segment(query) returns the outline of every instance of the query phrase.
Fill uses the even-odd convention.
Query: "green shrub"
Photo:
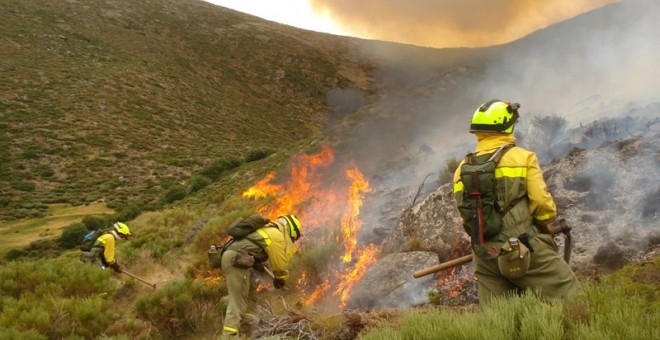
[[[184,245],[184,237],[196,220],[197,216],[191,212],[184,209],[176,208],[178,209],[171,209],[161,212],[151,212],[141,215],[139,219],[134,221],[136,225],[141,227],[132,232],[133,236],[130,241],[126,243],[123,254],[128,258],[135,258],[139,252],[147,251],[155,258],[159,258]]]
[[[178,200],[185,198],[186,194],[186,188],[182,186],[178,185],[174,185],[168,189],[165,195],[165,201],[168,203],[172,203]]]
[[[45,340],[49,338],[37,332],[36,330],[32,329],[24,331],[20,331],[12,328],[6,329],[0,329],[0,339],[6,339],[10,340],[14,339],[19,340],[17,339],[26,340]]]
[[[211,180],[207,177],[202,175],[197,175],[192,178],[189,182],[187,192],[190,194],[194,193],[204,188],[210,184],[211,184]]]
[[[220,319],[219,310],[220,298],[227,293],[221,290],[222,286],[214,283],[206,283],[187,279],[169,283],[153,293],[142,297],[138,299],[135,306],[138,316],[152,323],[167,337],[178,337],[192,334],[203,326],[215,323]]]
[[[46,239],[42,239],[31,242],[26,248],[25,246],[22,257],[33,258],[53,258],[59,256],[61,252],[61,250],[57,241],[58,240]]]
[[[81,223],[76,223],[65,227],[59,239],[59,244],[62,249],[72,249],[77,247],[82,241],[85,234],[89,232],[85,224]]]
[[[218,179],[224,172],[235,168],[241,165],[242,161],[238,158],[234,157],[228,157],[228,158],[217,160],[213,162],[206,167],[201,171],[201,175],[203,175],[214,181]]]
[[[84,339],[92,339],[105,332],[106,328],[113,322],[111,303],[99,297],[92,297],[82,298],[78,297],[70,298],[54,297],[42,298],[29,295],[19,299],[8,298],[4,300],[4,308],[0,320],[1,328],[12,328],[17,331],[24,332],[32,330],[51,339],[59,339],[74,335]]]
[[[5,260],[12,261],[18,259],[18,258],[26,256],[28,254],[23,250],[14,248],[14,249],[9,250],[4,256]]]
[[[18,180],[11,183],[12,188],[16,189],[17,190],[28,192],[34,191],[36,189],[36,185],[32,182],[26,181],[22,181]]]
[[[46,178],[52,177],[54,175],[54,171],[50,166],[42,164],[38,164],[40,165],[35,166],[33,170],[34,172],[39,174],[41,177]]]
[[[248,162],[246,163],[257,161],[265,158],[274,153],[274,150],[270,149],[259,149],[255,150],[252,150],[247,153],[244,158],[245,162]]]
[[[0,266],[0,296],[20,299],[26,295],[33,295],[39,297],[61,296],[65,298],[78,297],[83,298],[96,296],[100,293],[114,293],[114,284],[108,278],[109,273],[92,266],[84,265],[77,260],[65,259],[41,259],[43,260],[11,262],[4,266]]]
[[[27,160],[39,158],[36,150],[32,149],[28,149],[21,153],[21,158]]]
[[[82,221],[82,222],[88,230],[96,230],[102,228],[109,223],[103,218],[96,216],[85,216]]]
[[[119,209],[120,211],[112,215],[109,219],[111,223],[117,221],[128,221],[132,220],[141,214],[143,210],[141,205],[136,203],[131,203]]]

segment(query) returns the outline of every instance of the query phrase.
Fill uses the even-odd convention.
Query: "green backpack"
[[[255,214],[246,219],[239,218],[230,224],[227,228],[226,232],[235,239],[239,240],[245,238],[249,234],[263,227],[271,221]]]
[[[495,237],[500,233],[502,226],[502,214],[496,202],[497,196],[495,174],[495,169],[500,159],[515,144],[506,144],[493,153],[478,156],[474,153],[468,154],[460,170],[460,177],[463,184],[462,202],[459,206],[459,210],[464,222],[463,226],[465,231],[471,236],[472,244],[477,245]]]
[[[255,214],[246,219],[240,218],[237,219],[228,226],[226,231],[232,238],[222,245],[213,244],[207,254],[208,255],[209,263],[211,268],[221,268],[221,261],[223,253],[237,240],[243,239],[251,233],[263,227],[271,221]],[[248,240],[255,242],[249,239]]]

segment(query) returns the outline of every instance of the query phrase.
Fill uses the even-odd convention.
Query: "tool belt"
[[[508,242],[509,238],[506,234],[501,233],[487,241],[496,243],[494,247],[487,247],[484,245],[474,245],[473,250],[476,255],[485,259],[495,259],[500,255],[502,247]],[[531,225],[529,229],[525,232],[517,236],[518,237],[512,236],[518,239],[520,243],[527,247],[530,253],[534,252],[533,248],[531,247],[530,240],[539,234],[539,230],[535,225]]]

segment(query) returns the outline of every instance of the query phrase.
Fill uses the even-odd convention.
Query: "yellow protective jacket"
[[[502,244],[501,240],[505,240],[511,237],[517,237],[521,234],[529,231],[533,222],[548,223],[556,216],[556,205],[551,195],[548,191],[535,153],[519,147],[513,147],[503,155],[495,170],[496,185],[498,189],[497,204],[501,207],[508,207],[513,201],[515,205],[502,217],[503,223],[501,237],[488,241],[483,245],[487,249],[499,249]],[[478,142],[475,149],[477,155],[488,154],[496,151],[502,145],[516,142],[513,134],[477,133]],[[454,174],[453,189],[457,205],[461,203],[463,195],[463,184],[460,178],[460,168],[464,161],[462,161]]]
[[[244,249],[254,256],[257,261],[264,261],[267,259],[275,277],[275,278],[287,280],[289,275],[288,267],[288,263],[297,250],[290,237],[290,230],[285,221],[279,219],[271,222],[256,231],[249,234],[243,239],[235,241],[228,249],[236,251],[240,249]]]
[[[95,246],[103,247],[103,253],[102,255],[107,265],[111,265],[116,262],[115,255],[115,238],[111,233],[107,233],[100,236],[95,242]]]

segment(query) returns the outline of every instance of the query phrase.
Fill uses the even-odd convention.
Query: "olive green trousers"
[[[500,272],[498,265],[497,258],[487,259],[475,255],[473,259],[475,267],[475,275],[478,282],[478,295],[481,306],[486,304],[495,297],[518,294],[525,290],[532,290],[538,293],[542,298],[565,298],[582,291],[580,284],[575,275],[563,258],[559,255],[557,247],[552,236],[547,234],[538,234],[529,241],[534,251],[530,254],[531,258],[530,266],[526,275],[516,279],[507,279]]]
[[[257,300],[255,279],[251,269],[237,268],[232,265],[233,260],[238,252],[231,250],[226,250],[222,257],[221,266],[225,277],[228,294],[228,304],[226,314],[223,325],[223,335],[236,335],[240,332],[245,334],[245,329],[250,327],[248,317],[256,312],[256,304]]]

